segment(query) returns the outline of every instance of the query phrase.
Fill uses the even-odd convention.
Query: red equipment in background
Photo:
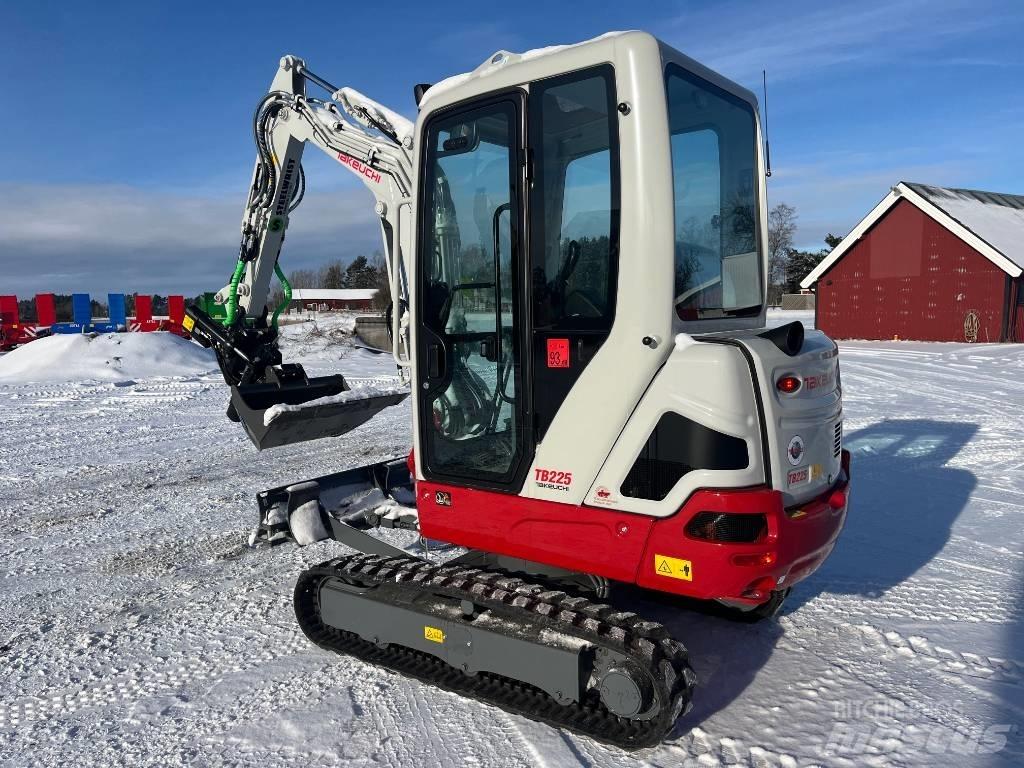
[[[135,297],[135,316],[129,320],[128,329],[133,332],[152,332],[162,329],[162,323],[158,320],[154,320],[152,312],[152,297],[149,295],[137,294]]]
[[[37,320],[36,325],[37,329],[48,328],[56,323],[56,318],[55,297],[53,293],[42,293],[36,295],[35,300],[36,304]]]
[[[51,334],[51,327],[57,324],[55,293],[40,293],[35,296],[36,322],[21,322],[17,295],[0,295],[0,350],[10,350],[17,346]],[[135,316],[127,319],[127,330],[137,332],[168,331],[189,339],[182,325],[185,314],[185,300],[183,295],[168,296],[168,318],[153,318],[153,296],[136,294],[135,299]]]
[[[49,335],[51,327],[55,321],[55,303],[53,294],[37,294],[36,299],[37,322],[21,323],[17,296],[13,295],[0,296],[0,350],[9,350],[43,336]]]
[[[132,332],[143,332],[168,331],[187,338],[188,334],[184,330],[182,326],[185,308],[185,301],[183,295],[172,295],[168,297],[168,319],[154,318],[153,313],[153,301],[151,295],[135,294],[135,316],[129,319],[128,330]]]
[[[185,304],[184,297],[180,295],[173,295],[168,297],[169,326],[167,330],[178,335],[188,338],[189,334],[184,329],[182,325],[185,314]]]
[[[24,332],[20,323],[17,297],[10,295],[0,296],[0,349],[10,349],[25,341]]]

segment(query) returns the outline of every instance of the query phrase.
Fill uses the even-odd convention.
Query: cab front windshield
[[[763,300],[759,249],[755,120],[753,109],[746,101],[673,64],[666,70],[673,174],[675,237],[675,271],[674,308],[679,319],[686,321],[759,314]]]

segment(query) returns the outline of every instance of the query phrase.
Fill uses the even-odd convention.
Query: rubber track
[[[538,721],[565,728],[626,749],[639,749],[660,743],[680,715],[689,711],[696,678],[688,663],[687,652],[662,625],[590,600],[530,583],[503,573],[459,566],[437,565],[413,558],[355,554],[327,561],[301,573],[295,588],[294,603],[299,624],[308,638],[319,646],[378,665],[462,695],[473,697]],[[330,577],[365,585],[390,581],[405,585],[411,590],[426,590],[459,598],[464,597],[481,606],[498,605],[526,612],[533,623],[541,616],[552,628],[628,655],[651,675],[660,709],[648,720],[622,718],[609,712],[600,701],[597,691],[592,689],[576,704],[564,705],[530,684],[483,671],[471,676],[429,654],[396,644],[380,647],[351,632],[325,625],[319,616],[319,586]]]

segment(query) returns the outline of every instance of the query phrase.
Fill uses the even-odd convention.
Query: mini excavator
[[[337,539],[347,552],[300,574],[293,598],[304,634],[320,646],[629,750],[659,743],[691,705],[696,679],[684,646],[659,623],[603,602],[618,584],[720,603],[749,621],[773,616],[792,587],[817,569],[835,546],[849,507],[850,456],[842,447],[842,395],[836,343],[799,323],[766,327],[767,215],[763,144],[755,95],[643,32],[627,32],[520,54],[500,50],[471,72],[413,90],[419,111],[414,123],[350,88],[336,88],[292,55],[284,58],[252,121],[257,153],[236,269],[217,299],[226,310],[222,320],[190,307],[185,324],[195,340],[215,350],[231,395],[228,411],[259,449],[347,433],[388,407],[411,400],[413,448],[409,455],[258,493],[255,545]],[[278,259],[292,213],[304,196],[303,148],[314,144],[361,180],[376,200],[392,302],[388,317],[398,386],[352,387],[342,374],[310,378],[299,364],[284,362],[277,342],[280,307],[267,307],[272,276],[291,294]],[[405,528],[462,552],[441,563],[392,545],[380,527]]]

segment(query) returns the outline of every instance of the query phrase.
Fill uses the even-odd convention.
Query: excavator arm
[[[306,188],[302,157],[306,144],[313,144],[360,178],[376,199],[375,212],[379,217],[393,308],[390,312],[394,360],[400,368],[409,366],[407,319],[403,313],[408,293],[401,241],[411,218],[412,123],[352,89],[337,88],[308,70],[300,58],[285,56],[269,90],[257,105],[252,122],[257,154],[243,220],[238,259],[228,284],[216,294],[216,301],[226,307],[223,321],[212,318],[196,306],[187,308],[185,325],[195,339],[216,352],[222,373],[232,391],[228,417],[241,422],[257,449],[345,433],[409,394],[407,388],[352,390],[342,375],[309,378],[299,364],[283,362],[278,345],[278,316],[290,300],[292,290],[278,261],[292,213],[301,202]],[[271,279],[276,274],[284,291],[284,300],[278,307],[268,307]],[[311,84],[327,92],[327,99],[306,94]]]

